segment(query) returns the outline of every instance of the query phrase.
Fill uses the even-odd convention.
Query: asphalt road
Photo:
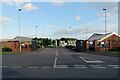
[[[117,78],[118,76],[118,70],[120,67],[118,64],[118,58],[116,57],[103,56],[90,54],[87,54],[75,52],[70,51],[64,48],[46,48],[40,51],[28,53],[14,54],[6,54],[2,55],[2,77],[5,78]]]

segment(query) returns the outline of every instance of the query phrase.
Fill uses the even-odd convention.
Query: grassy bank
[[[0,54],[14,54],[19,52],[0,52]]]
[[[107,56],[116,57],[120,57],[120,52],[118,51],[86,51],[88,52],[83,52],[85,53],[97,55]]]
[[[106,51],[106,53],[112,56],[116,56],[120,57],[120,51]]]

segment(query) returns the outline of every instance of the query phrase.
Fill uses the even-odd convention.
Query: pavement
[[[117,57],[103,56],[99,55],[87,54],[80,52],[74,52],[69,50],[65,48],[44,48],[43,50],[35,52],[28,53],[14,54],[6,54],[2,55],[2,66],[1,64],[2,70],[2,77],[5,78],[118,78],[118,71],[120,67],[120,65],[118,65],[118,59]]]

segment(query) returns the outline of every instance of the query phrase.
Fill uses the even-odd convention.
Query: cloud
[[[51,3],[51,5],[58,6],[62,6],[64,4],[64,0],[53,0]]]
[[[54,25],[48,25],[48,28],[52,30],[58,30],[60,28],[58,26]]]
[[[105,13],[102,14],[98,13],[98,16],[103,17],[105,16]],[[109,17],[112,15],[110,13],[106,13],[106,16]]]
[[[24,3],[20,0],[16,0],[15,2],[17,6],[19,6]]]
[[[2,26],[8,25],[8,24],[11,19],[7,17],[1,16],[0,17],[0,25],[4,25]]]
[[[76,15],[75,18],[76,20],[80,20],[80,15]]]
[[[26,0],[29,2],[26,4],[20,0],[16,0],[14,1],[5,2],[5,4],[7,4],[11,6],[15,6],[19,8],[25,9],[27,11],[34,10],[38,8],[39,7],[32,5],[34,4],[29,3],[32,1],[30,0]]]
[[[24,6],[23,7],[24,9],[28,11],[37,9],[39,7],[32,5],[34,4],[28,3]]]
[[[10,5],[14,5],[14,3],[12,2],[6,2],[6,4]]]
[[[90,37],[91,34],[96,33],[104,33],[105,32],[104,19],[102,16],[101,18],[99,18],[95,20],[91,20],[90,22],[82,24],[71,26],[71,30],[66,29],[62,29],[57,31],[53,34],[57,35],[55,36],[59,38],[60,37],[71,37],[69,36],[74,37],[75,37],[79,39],[86,39],[86,29],[87,27],[87,31],[88,35],[87,38]],[[111,16],[107,18],[107,32],[114,32],[118,33],[118,26],[117,23],[118,25],[117,21],[118,22],[115,16]]]
[[[5,2],[5,3],[11,6],[15,6],[19,7],[24,3],[20,0],[12,0],[14,1],[11,0],[7,2]]]
[[[104,16],[104,11],[103,10],[105,7],[107,14],[107,16],[113,16],[118,14],[118,3],[116,2],[93,2],[89,3],[86,3],[83,7],[83,9],[88,10],[92,10],[97,11],[97,14],[96,15],[100,16]],[[98,10],[99,10],[99,11],[98,12]]]

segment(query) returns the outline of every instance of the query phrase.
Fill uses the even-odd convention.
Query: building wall
[[[115,41],[120,41],[120,37],[119,37],[114,34],[113,35],[109,37],[106,39],[105,39],[101,41],[107,41],[105,40],[110,41],[108,40]]]
[[[5,41],[0,43],[2,43],[2,48],[8,47],[12,49],[12,52],[18,52],[20,50],[19,47],[19,41]],[[22,46],[21,51],[31,51],[33,49],[30,48],[30,44],[25,44],[28,46]]]
[[[106,39],[102,40],[104,42],[109,41],[110,45],[110,48],[119,47],[120,47],[120,37],[115,35],[113,35],[111,36]]]
[[[2,52],[2,42],[0,42],[0,52]]]
[[[101,51],[110,50],[116,47],[120,47],[120,37],[113,34],[114,35],[112,35],[109,37],[101,41],[102,42],[104,42],[104,46],[107,41],[109,44],[109,46],[105,47],[106,46],[102,47],[98,47],[96,44],[95,47],[96,52],[97,51]],[[95,42],[98,44],[98,42],[96,40]]]
[[[19,46],[18,48],[19,42],[17,41],[13,42],[15,41],[5,41],[3,42],[2,43],[2,48],[8,47],[12,49],[13,52],[15,52],[19,50]]]

